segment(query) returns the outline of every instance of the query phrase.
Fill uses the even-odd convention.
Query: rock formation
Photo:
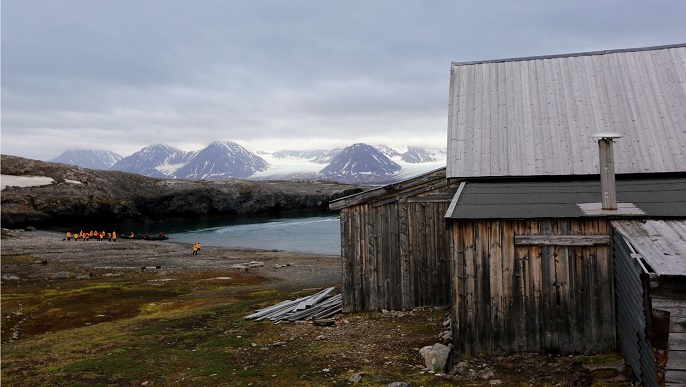
[[[245,216],[286,211],[326,210],[331,200],[362,191],[363,187],[323,181],[251,181],[235,179],[206,180],[151,178],[125,172],[94,170],[68,165],[1,155],[1,171],[3,175],[51,177],[55,182],[49,185],[29,187],[3,187],[1,214],[2,226],[6,228],[19,228],[29,226],[56,226],[92,222],[156,221],[167,219],[185,219],[216,216]]]

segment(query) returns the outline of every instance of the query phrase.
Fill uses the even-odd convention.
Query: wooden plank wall
[[[612,258],[609,241],[610,226],[605,219],[536,219],[530,220],[453,221],[450,226],[452,274],[455,297],[453,333],[458,352],[469,354],[489,353],[494,354],[546,350],[565,354],[582,353],[589,354],[615,350],[614,307],[612,272]],[[579,238],[581,246],[574,245],[574,238],[559,238],[565,245],[549,245],[551,238],[543,238],[546,242],[540,245],[515,243],[515,235],[539,236],[556,235],[605,235],[609,238],[598,238],[597,244],[588,246],[588,238]]]
[[[424,201],[418,196],[375,205],[368,202],[341,209],[341,230],[343,273],[343,312],[386,309],[393,310],[423,306],[450,305],[450,267],[448,260],[445,215],[449,202],[428,199]]]
[[[660,287],[651,289],[651,301],[653,310],[659,310],[669,312],[668,354],[665,369],[665,380],[667,386],[682,386],[686,385],[686,281],[683,277],[674,280],[675,284],[668,291],[666,286],[661,284],[667,281],[661,281]]]

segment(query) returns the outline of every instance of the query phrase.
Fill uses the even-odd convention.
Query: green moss
[[[597,365],[608,364],[616,362],[623,360],[622,354],[614,352],[615,353],[611,353],[596,355],[581,355],[574,357],[575,361],[584,364],[592,364]]]

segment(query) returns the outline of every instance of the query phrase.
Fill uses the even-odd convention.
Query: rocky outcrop
[[[125,172],[94,170],[67,165],[3,155],[1,161],[1,171],[3,175],[50,177],[56,181],[50,185],[30,187],[6,187],[2,192],[1,214],[3,227],[18,228],[29,226],[49,226],[72,225],[76,222],[99,222],[150,221],[217,216],[244,216],[285,211],[326,210],[329,201],[362,191],[364,187],[321,181],[249,181],[236,179],[204,180],[151,178]]]

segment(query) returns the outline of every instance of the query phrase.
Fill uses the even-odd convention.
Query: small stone
[[[362,379],[362,374],[360,373],[355,373],[350,376],[349,381],[356,384],[357,383],[359,383]]]

